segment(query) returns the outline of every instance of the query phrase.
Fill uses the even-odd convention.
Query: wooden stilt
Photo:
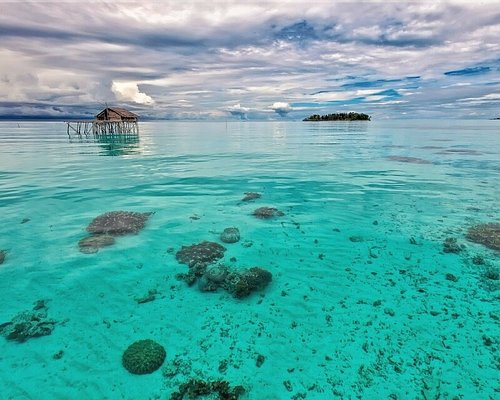
[[[67,133],[69,137],[73,133],[81,137],[83,135],[87,136],[92,135],[96,136],[103,135],[139,135],[138,121],[120,121],[98,120],[93,121],[67,121]]]

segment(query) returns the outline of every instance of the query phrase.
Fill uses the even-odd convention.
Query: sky
[[[103,2],[89,1],[25,2],[0,0],[0,117],[90,118],[107,105],[125,107],[144,118],[187,119],[297,120],[309,115],[353,111],[366,113],[375,118],[500,118],[500,0],[482,1],[301,1],[213,1],[133,1]]]

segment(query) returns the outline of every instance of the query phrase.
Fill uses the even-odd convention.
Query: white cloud
[[[149,105],[154,104],[153,98],[144,93],[139,91],[138,84],[134,82],[119,82],[113,81],[111,89],[116,96],[117,100],[124,101],[131,101],[136,103],[141,104]]]
[[[285,117],[288,113],[292,111],[293,109],[289,103],[283,102],[275,102],[270,108],[275,112],[282,117]]]
[[[476,104],[494,101],[500,101],[500,93],[492,93],[478,97],[466,98],[456,100],[459,102],[474,103],[476,103]]]
[[[247,114],[250,110],[250,109],[246,107],[242,107],[239,103],[232,106],[227,107],[227,111],[232,115],[238,117],[242,119],[247,119]]]
[[[248,112],[250,109],[246,107],[242,107],[240,103],[236,104],[232,106],[230,106],[226,109],[229,111],[242,112]]]
[[[351,100],[358,97],[363,97],[371,95],[380,92],[380,89],[353,90],[339,90],[335,92],[326,92],[314,94],[313,97],[316,100],[321,102],[336,101],[342,101]]]

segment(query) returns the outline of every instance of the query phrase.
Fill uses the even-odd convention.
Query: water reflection
[[[319,121],[317,122],[307,122],[310,126],[310,130],[316,131],[345,132],[367,132],[369,122],[365,121]]]
[[[107,135],[83,136],[73,136],[69,138],[70,143],[95,143],[99,145],[99,154],[105,156],[114,156],[135,155],[143,153],[140,146],[140,139],[138,134],[120,134],[116,135],[108,134]]]

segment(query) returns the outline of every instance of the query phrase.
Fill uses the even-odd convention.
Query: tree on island
[[[371,117],[369,115],[362,113],[351,112],[347,113],[336,113],[324,115],[320,115],[316,114],[309,116],[302,121],[370,121]]]

